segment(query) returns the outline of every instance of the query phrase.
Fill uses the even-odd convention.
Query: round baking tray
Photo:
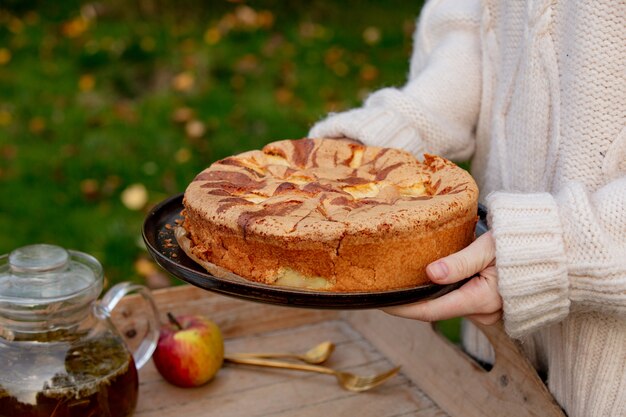
[[[168,272],[182,280],[197,287],[220,294],[246,300],[285,306],[322,309],[341,309],[341,310],[378,308],[415,302],[439,297],[461,286],[465,281],[448,285],[428,284],[409,288],[372,292],[328,292],[269,285],[250,281],[240,277],[229,279],[215,277],[187,256],[177,243],[174,234],[174,229],[182,220],[181,212],[183,208],[182,202],[183,194],[179,194],[165,200],[152,209],[145,219],[142,232],[148,251],[157,263]],[[478,236],[487,230],[485,221],[486,211],[479,205],[479,219],[476,230]]]

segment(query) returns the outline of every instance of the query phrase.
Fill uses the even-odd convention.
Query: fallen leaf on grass
[[[190,121],[194,117],[195,113],[193,109],[188,107],[178,107],[180,108],[176,108],[172,114],[172,120],[177,123],[185,123]]]
[[[6,110],[0,110],[0,126],[7,126],[11,124],[12,120],[12,116],[10,112]]]
[[[279,104],[284,105],[289,104],[292,100],[293,96],[293,92],[290,90],[286,88],[278,88],[275,92],[275,96],[276,100]]]
[[[148,192],[143,184],[136,183],[131,185],[122,191],[121,196],[121,201],[128,209],[133,210],[140,210],[144,207],[148,200]]]
[[[94,179],[83,179],[80,184],[80,189],[83,196],[88,200],[92,200],[96,199],[99,195],[100,187],[98,181]]]
[[[172,81],[172,85],[175,90],[183,92],[188,91],[194,86],[195,80],[194,75],[188,72],[182,72],[174,77]]]
[[[11,60],[12,56],[11,51],[6,48],[0,48],[0,65],[4,65],[8,63]]]
[[[22,32],[24,26],[23,22],[19,19],[15,17],[14,17],[9,20],[9,21],[7,26],[10,31],[15,34],[18,34]]]
[[[89,21],[81,16],[63,23],[61,27],[61,31],[63,35],[69,38],[75,38],[81,35],[88,29],[89,25]]]
[[[42,117],[36,116],[38,117],[33,117],[29,122],[29,131],[34,134],[39,134],[43,132],[45,130],[46,126],[46,122]]]
[[[143,257],[139,257],[134,263],[134,267],[136,272],[143,277],[144,277],[158,271],[158,270],[155,264],[149,260]]]
[[[379,43],[381,39],[381,33],[380,29],[376,27],[370,26],[365,29],[362,36],[366,44],[370,45],[374,45]]]
[[[187,123],[185,127],[185,131],[188,137],[192,139],[197,139],[203,136],[206,130],[205,124],[198,120],[192,120]]]
[[[235,15],[237,22],[243,26],[247,26],[252,27],[256,26],[257,22],[257,12],[250,7],[245,5],[240,5],[235,10]]]
[[[372,65],[368,64],[362,68],[360,72],[360,76],[362,80],[368,82],[373,81],[379,76],[379,72],[377,68]]]
[[[214,45],[218,43],[221,39],[222,35],[221,36],[221,32],[217,27],[213,27],[208,29],[207,29],[204,35],[204,40],[207,44],[212,45]]]
[[[182,164],[188,162],[191,158],[191,151],[187,148],[180,148],[175,154],[175,159],[178,163]]]
[[[93,90],[95,85],[95,79],[93,75],[89,74],[84,74],[80,76],[78,84],[80,91],[84,91],[84,92]]]

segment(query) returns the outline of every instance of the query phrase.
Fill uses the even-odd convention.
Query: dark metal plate
[[[146,217],[143,227],[143,238],[150,254],[160,266],[173,275],[188,283],[203,289],[245,300],[286,306],[321,309],[371,309],[403,304],[439,297],[461,286],[465,281],[449,285],[439,285],[431,284],[408,288],[375,292],[330,292],[275,286],[248,281],[243,278],[233,279],[218,278],[209,274],[206,270],[189,258],[177,244],[174,234],[174,228],[181,219],[182,201],[183,195],[179,194],[164,201],[155,207]],[[477,225],[477,236],[487,231],[485,220],[486,213],[482,205],[479,209],[480,220]]]

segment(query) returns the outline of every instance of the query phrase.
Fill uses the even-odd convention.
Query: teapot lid
[[[75,305],[93,301],[99,294],[102,288],[103,273],[101,264],[93,257],[84,253],[65,249],[56,245],[44,244],[35,244],[16,249],[7,255],[0,256],[0,316],[9,311],[17,309],[25,313],[52,313],[62,309],[67,302]]]

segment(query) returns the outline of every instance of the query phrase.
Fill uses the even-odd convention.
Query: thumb
[[[468,246],[460,251],[443,258],[428,265],[426,271],[432,281],[439,284],[444,284],[453,283],[472,276],[480,272],[490,265],[495,260],[495,242],[490,231],[482,235]]]

